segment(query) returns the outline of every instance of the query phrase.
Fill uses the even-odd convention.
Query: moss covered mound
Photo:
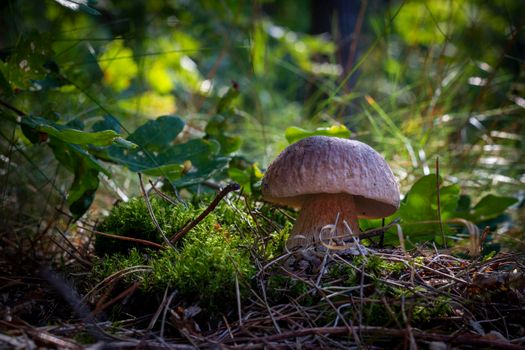
[[[96,263],[92,273],[94,280],[99,281],[123,271],[131,270],[138,266],[143,267],[135,273],[124,274],[120,279],[126,283],[139,282],[139,289],[146,292],[163,293],[166,288],[176,290],[179,297],[187,303],[196,302],[210,310],[223,310],[229,308],[237,298],[237,292],[245,295],[251,286],[253,276],[256,270],[254,261],[250,258],[252,254],[271,256],[281,248],[285,238],[281,233],[274,239],[255,235],[253,216],[248,215],[243,202],[232,203],[221,202],[217,208],[208,215],[182,239],[175,244],[175,248],[152,249],[137,242],[125,241],[102,235],[97,235],[95,243],[95,251],[100,258]],[[118,204],[99,226],[98,230],[105,233],[150,241],[162,244],[163,240],[153,222],[143,198],[134,198],[128,202]],[[168,238],[171,237],[197,216],[206,208],[209,198],[204,197],[185,204],[174,205],[159,198],[152,198],[150,204],[156,219]],[[265,240],[264,244],[259,244],[261,239]]]

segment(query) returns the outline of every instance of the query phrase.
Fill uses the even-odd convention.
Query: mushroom
[[[397,183],[390,168],[382,156],[369,146],[359,141],[322,136],[312,136],[301,140],[287,147],[269,166],[262,181],[262,194],[265,201],[301,209],[287,244],[289,248],[309,246],[320,241],[320,231],[327,225],[332,225],[337,222],[335,229],[325,236],[323,231],[323,242],[327,239],[348,237],[351,233],[359,235],[358,217],[367,218],[377,218],[389,216],[399,208],[400,197]],[[351,229],[350,233],[345,226],[345,221]]]

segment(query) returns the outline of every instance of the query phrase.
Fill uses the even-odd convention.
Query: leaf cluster
[[[408,239],[409,244],[423,243],[429,240],[443,244],[440,223],[440,218],[444,225],[444,232],[447,240],[456,237],[457,233],[466,228],[458,227],[457,219],[465,220],[483,227],[491,220],[502,216],[509,207],[517,203],[517,199],[513,197],[498,196],[490,194],[480,199],[475,205],[471,205],[471,200],[469,196],[461,194],[461,189],[458,184],[442,185],[442,179],[433,174],[422,177],[416,181],[401,202],[399,210],[384,221],[387,223],[399,218],[403,233]],[[381,224],[381,220],[373,220],[361,219],[360,224],[363,229],[378,228]],[[389,244],[399,245],[397,231],[394,226],[387,235],[385,242]]]

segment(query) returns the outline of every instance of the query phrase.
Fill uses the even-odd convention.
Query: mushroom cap
[[[278,204],[301,208],[303,203],[309,196],[320,193],[344,193],[353,195],[358,217],[371,218],[385,217],[394,213],[399,207],[400,196],[397,183],[390,168],[383,157],[369,146],[359,141],[323,136],[312,136],[301,140],[287,147],[269,166],[262,181],[262,193],[265,200]]]

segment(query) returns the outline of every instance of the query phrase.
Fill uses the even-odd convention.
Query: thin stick
[[[175,206],[179,205],[178,204],[177,202],[167,195],[158,189],[156,187],[154,183],[150,180],[149,181],[149,182],[151,186],[155,193],[159,195],[160,197],[164,199],[171,204]]]
[[[439,155],[438,157],[437,155],[435,164],[436,174],[436,180],[437,202],[437,213],[440,226],[440,230],[442,235],[443,243],[446,250],[447,246],[444,230],[443,224],[441,216],[440,194],[440,184],[439,163]]]
[[[240,289],[239,284],[238,277],[236,274],[235,279],[235,286],[236,290],[237,304],[239,324],[242,328],[243,326],[242,313],[241,306],[241,302]]]
[[[398,237],[400,243],[400,247],[404,254],[406,254],[406,251],[404,237],[402,229],[400,225],[398,224],[396,224]]]
[[[76,254],[72,255],[80,262],[86,266],[91,267],[92,263],[88,261],[90,260],[85,259],[83,255],[79,250],[66,236],[58,227],[54,227],[57,231],[61,235],[65,242]]]
[[[364,288],[365,268],[367,261],[364,255],[361,256],[363,256],[363,260],[360,271],[360,279],[359,298],[358,313],[358,319],[359,325],[363,325],[363,320],[364,298]],[[364,338],[362,333],[360,328],[359,330],[359,336],[356,340]]]
[[[379,235],[383,235],[384,237],[384,233],[394,226],[400,222],[400,218],[396,218],[386,226],[383,225],[382,227],[369,230],[359,234],[359,239],[362,239],[374,237]]]
[[[208,215],[229,192],[236,191],[240,189],[239,184],[235,183],[231,183],[221,190],[208,207],[195,219],[183,228],[178,232],[170,239],[170,243],[174,243],[178,241],[183,237],[193,228]]]
[[[159,224],[155,216],[152,208],[150,203],[148,194],[144,187],[144,184],[142,180],[142,176],[141,173],[138,173],[139,181],[142,192],[144,196],[148,211],[153,222],[156,227],[160,233],[162,238],[166,244],[175,250],[175,248],[168,239]]]
[[[252,344],[256,343],[267,342],[304,337],[311,335],[320,335],[343,336],[350,334],[354,334],[360,331],[371,336],[380,336],[388,338],[394,337],[399,338],[407,336],[405,329],[393,329],[381,327],[369,326],[359,326],[347,327],[339,326],[337,327],[320,327],[304,328],[283,333],[255,338],[241,337],[234,339],[238,342],[244,341]],[[452,344],[480,346],[483,347],[496,347],[502,349],[523,349],[523,345],[513,344],[506,341],[489,339],[481,336],[475,336],[471,334],[459,335],[451,335],[427,332],[412,328],[413,336],[417,339],[428,341],[439,341]],[[225,339],[226,344],[233,340]]]
[[[49,239],[64,252],[80,263],[85,267],[92,267],[92,264],[91,264],[83,259],[79,256],[78,256],[73,252],[69,250],[65,247],[60,244],[54,237],[50,236]]]
[[[93,230],[88,230],[91,232],[98,235],[104,236],[115,239],[120,240],[128,241],[141,244],[147,246],[151,246],[160,249],[164,249],[165,247],[160,244],[151,241],[135,238],[130,237],[111,234],[101,232]]]
[[[382,218],[382,231],[380,236],[379,245],[378,243],[379,248],[383,248],[384,244],[384,238],[385,228],[384,230],[385,224],[385,218]]]
[[[272,310],[268,302],[266,293],[265,282],[261,277],[260,279],[260,285],[264,303],[264,305],[272,322],[274,327],[277,332],[277,333],[281,334],[282,332],[272,312]]]
[[[139,272],[152,272],[152,267],[145,265],[135,265],[118,271],[105,278],[100,282],[88,291],[82,298],[79,303],[85,303],[87,299],[91,297],[92,294],[101,289],[104,284],[112,283],[116,280],[117,281],[129,274]]]
[[[59,337],[44,331],[33,328],[29,328],[25,330],[25,331],[36,340],[37,343],[42,344],[42,343],[49,347],[49,345],[53,345],[57,348],[68,349],[83,349],[78,343],[71,339],[63,339]],[[13,346],[13,348],[34,348],[25,340],[21,345],[17,346]],[[27,336],[23,337],[26,338]]]
[[[177,290],[176,290],[172,292],[164,306],[162,319],[161,324],[160,337],[163,338],[164,338],[164,334],[166,319],[167,313],[173,299],[177,293]]]
[[[119,294],[114,298],[111,300],[98,307],[94,310],[92,311],[90,316],[93,317],[102,311],[116,302],[134,293],[139,286],[140,286],[140,282],[136,281],[138,282],[135,282],[129,287]]]
[[[164,293],[162,302],[161,302],[156,311],[149,324],[148,325],[147,330],[150,331],[154,326],[158,319],[166,304],[168,300],[167,298],[169,297],[167,295],[168,291],[168,287],[166,287]]]

